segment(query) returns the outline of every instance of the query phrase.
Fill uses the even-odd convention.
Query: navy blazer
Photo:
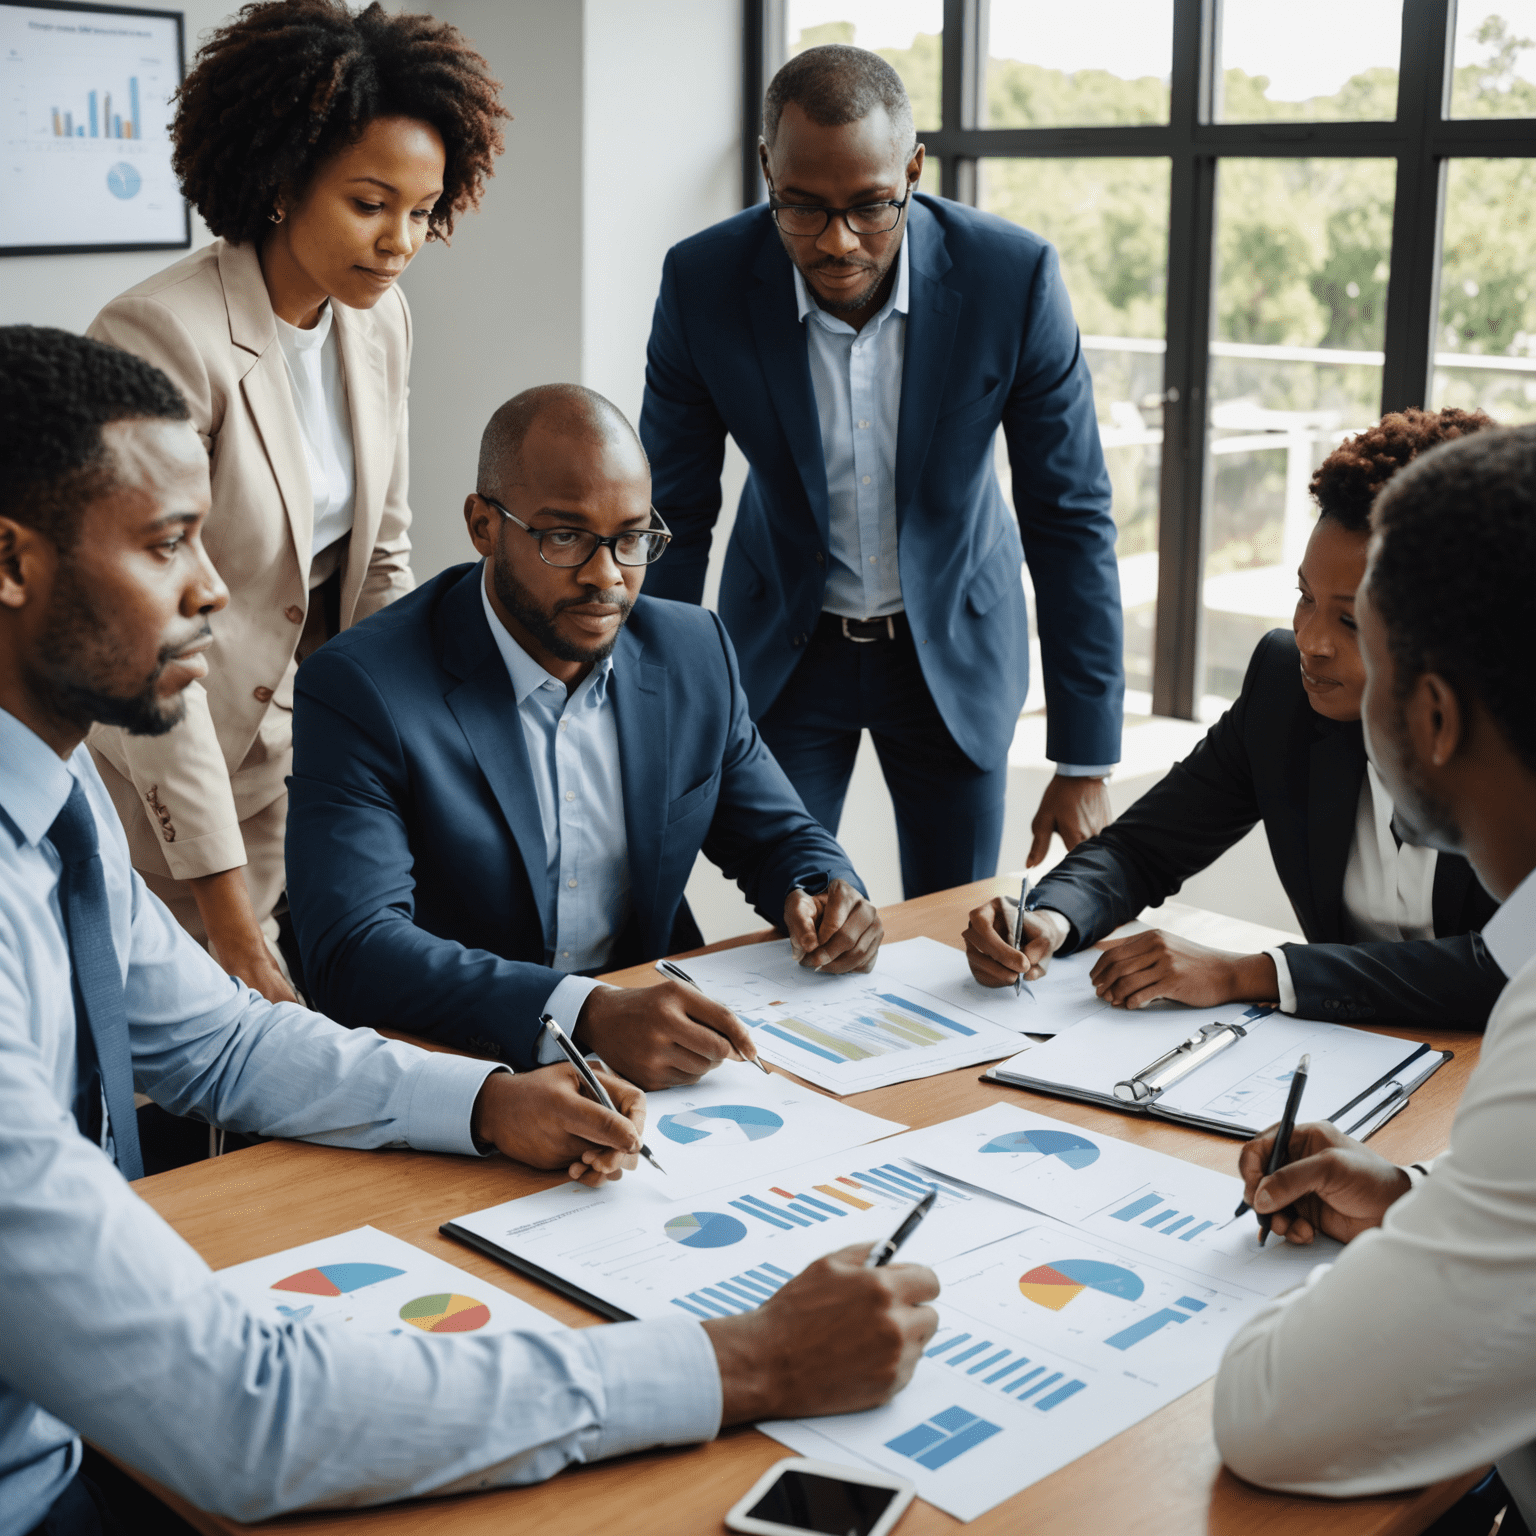
[[[1047,753],[1056,761],[1098,766],[1119,760],[1123,694],[1122,619],[1110,484],[1102,455],[1090,379],[1054,249],[1034,233],[963,205],[916,194],[908,218],[910,284],[895,470],[901,589],[926,683],[955,741],[978,766],[991,769],[1005,758],[1028,687],[1027,613],[1019,562],[1027,557],[1036,594],[1048,710]],[[666,257],[649,346],[641,435],[653,468],[653,501],[675,533],[673,544],[648,577],[651,594],[699,602],[720,498],[725,435],[733,437],[751,465],[727,551],[718,606],[738,651],[754,718],[761,718],[793,672],[821,612],[830,557],[828,488],[804,324],[798,319],[792,267],[765,205],[755,207],[680,243]],[[1017,519],[1011,518],[994,470],[994,439],[1000,424],[1007,438]]]
[[[1435,940],[1349,943],[1345,925],[1343,884],[1367,762],[1360,723],[1331,721],[1313,710],[1301,682],[1295,641],[1289,630],[1274,630],[1256,648],[1239,697],[1186,759],[1098,836],[1081,844],[1036,885],[1033,901],[1066,915],[1075,930],[1063,952],[1085,946],[1178,891],[1184,879],[1206,867],[1262,819],[1275,865],[1308,943],[1282,945],[1296,992],[1298,1015],[1332,1022],[1401,1021],[1482,1028],[1506,980],[1478,935],[1499,904],[1483,889],[1465,858],[1440,854],[1431,893]]]
[[[480,564],[448,570],[315,652],[297,673],[287,841],[288,892],[308,990],[317,1008],[349,1026],[389,1026],[533,1066],[542,1007],[563,974],[544,965],[555,927],[545,888],[546,845],[513,686],[482,609]],[[702,943],[683,891],[700,849],[741,887],[767,922],[781,925],[785,898],[796,882],[823,872],[860,884],[840,846],[811,817],[751,723],[730,642],[714,613],[641,596],[617,642],[610,687],[617,722],[634,914],[611,959],[615,969]]]

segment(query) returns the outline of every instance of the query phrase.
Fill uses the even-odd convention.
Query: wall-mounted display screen
[[[171,98],[182,78],[182,13],[66,3],[62,0],[0,0],[0,255],[187,248],[190,243],[189,213],[171,168]]]

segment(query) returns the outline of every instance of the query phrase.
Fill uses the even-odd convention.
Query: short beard
[[[84,734],[94,723],[118,727],[131,735],[153,737],[167,733],[183,719],[186,707],[184,694],[165,701],[156,692],[163,671],[177,653],[175,646],[162,649],[153,671],[133,694],[125,695],[105,691],[96,680],[109,673],[117,656],[111,631],[67,560],[61,562],[39,644],[39,666],[29,669],[28,687],[55,718]]]
[[[491,560],[491,575],[495,595],[503,606],[545,650],[562,660],[583,665],[599,663],[611,654],[632,610],[633,602],[626,594],[622,599],[592,587],[582,596],[561,601],[548,613],[537,607],[531,593],[519,583],[498,549]],[[596,647],[585,648],[569,640],[556,629],[554,621],[562,610],[599,600],[622,608],[612,639]]]
[[[839,314],[856,312],[869,304],[891,270],[888,265],[885,270],[878,273],[868,287],[860,293],[841,299],[829,298],[813,288],[812,293],[817,305],[825,311]]]
[[[1389,747],[1396,759],[1396,767],[1403,784],[1404,797],[1401,802],[1395,801],[1391,825],[1395,833],[1407,845],[1462,856],[1463,849],[1461,829],[1450,807],[1426,787],[1421,776],[1412,767],[1409,753],[1407,721],[1399,708],[1393,721]]]

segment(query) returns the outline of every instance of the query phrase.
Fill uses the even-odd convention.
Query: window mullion
[[[975,129],[984,121],[987,33],[987,0],[944,0],[942,46],[941,129]],[[944,155],[941,164],[941,196],[975,206],[977,199],[977,162],[974,156]]]

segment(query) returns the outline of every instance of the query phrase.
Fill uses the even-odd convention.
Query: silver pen
[[[1015,949],[1022,951],[1022,942],[1024,934],[1024,915],[1030,889],[1030,881],[1027,872],[1023,876],[1018,906],[1016,911],[1012,942]],[[1015,979],[1014,990],[1016,998],[1027,988],[1022,970]]]
[[[664,959],[658,962],[658,969],[665,974],[702,992],[697,983],[679,966],[670,960]],[[756,1054],[750,1057],[743,1056],[743,1059],[757,1066],[766,1075],[772,1075],[768,1067]]]
[[[598,1103],[616,1114],[621,1113],[579,1049],[569,1038],[553,1017],[546,1014],[540,1017],[543,1030],[559,1047],[582,1078],[586,1086]],[[640,1153],[657,1171],[665,1176],[665,1171],[656,1160],[647,1145],[642,1142]]]

